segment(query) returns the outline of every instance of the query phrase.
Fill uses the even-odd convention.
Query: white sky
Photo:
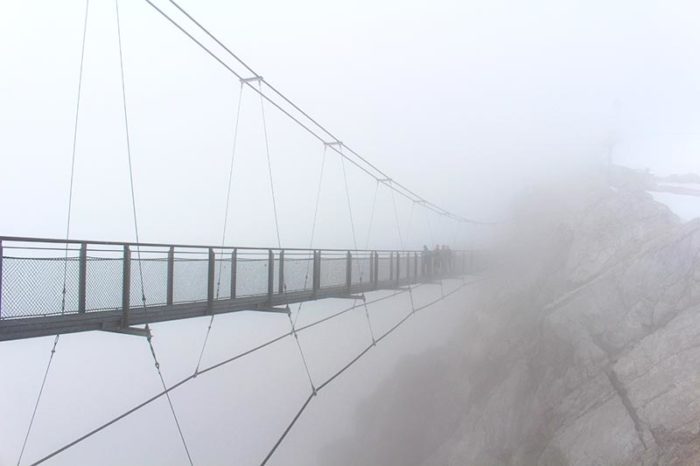
[[[651,165],[660,172],[699,170],[697,121],[700,36],[693,20],[697,8],[693,2],[499,1],[439,2],[195,2],[183,0],[182,5],[279,89],[391,176],[433,201],[465,216],[496,218],[512,194],[538,176],[562,170],[575,159],[600,159],[613,139],[616,160],[638,166]],[[220,241],[238,82],[141,0],[125,0],[121,4],[128,102],[141,237],[149,241],[216,243]],[[83,2],[4,1],[0,18],[3,72],[0,90],[0,202],[4,234],[63,237],[83,10]],[[130,239],[132,235],[113,2],[95,0],[91,6],[77,153],[72,236],[80,238]],[[269,107],[268,121],[283,243],[299,247],[308,243],[321,151],[321,145],[290,125]],[[259,104],[250,90],[244,94],[228,243],[267,245],[274,240]],[[317,240],[319,245],[345,247],[351,241],[337,155],[327,167]],[[373,184],[355,171],[348,171],[360,244],[365,241]],[[392,246],[397,240],[389,196],[380,192],[375,247]],[[416,214],[412,226],[415,243],[429,242],[425,215]],[[400,203],[402,223],[407,230],[410,206]],[[454,235],[445,232],[440,243]]]

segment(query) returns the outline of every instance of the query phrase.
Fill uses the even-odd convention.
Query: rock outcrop
[[[604,177],[594,177],[529,195],[521,204],[506,234],[491,277],[483,285],[477,310],[465,310],[465,326],[458,338],[441,351],[408,360],[358,414],[358,435],[328,449],[322,464],[487,465],[700,465],[700,220],[682,224],[670,210],[632,183],[612,187]]]

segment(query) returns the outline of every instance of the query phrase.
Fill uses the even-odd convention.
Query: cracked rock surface
[[[478,304],[469,303],[462,332],[439,353],[408,359],[358,415],[358,433],[328,449],[321,464],[486,465],[700,465],[700,221],[682,223],[667,209],[642,190],[614,187],[595,179],[557,193],[557,188],[532,195],[518,208],[510,237],[506,238],[492,275],[481,288]],[[420,414],[405,420],[407,407]],[[394,461],[400,449],[402,459]]]

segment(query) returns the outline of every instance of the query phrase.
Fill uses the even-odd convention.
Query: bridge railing
[[[427,258],[419,251],[355,250],[271,249],[142,243],[129,243],[0,237],[0,319],[7,319],[120,310],[126,313],[130,310],[190,303],[252,298],[252,302],[261,302],[274,296],[335,290],[339,293],[396,287],[427,280],[438,274],[431,258]],[[473,254],[457,250],[440,273],[444,275],[466,273],[473,265]]]

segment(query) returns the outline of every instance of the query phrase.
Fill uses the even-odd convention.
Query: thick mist
[[[78,120],[74,130],[85,2],[5,1],[0,7],[0,235],[63,238],[71,200],[70,239],[135,241],[134,210],[143,242],[266,247],[302,248],[420,249],[440,245],[476,251],[481,269],[469,276],[429,283],[368,307],[373,333],[382,334],[418,307],[463,288],[412,317],[312,400],[270,462],[277,465],[483,465],[696,464],[699,460],[696,404],[698,328],[698,185],[696,177],[667,177],[700,173],[698,7],[694,2],[537,0],[525,3],[508,0],[360,1],[344,4],[317,1],[223,2],[182,0],[180,4],[268,81],[364,157],[425,198],[458,215],[489,224],[455,223],[399,196],[341,159],[242,84],[142,0],[119,0],[127,105],[123,104],[114,1],[90,0]],[[291,337],[179,387],[171,395],[196,465],[259,464],[310,393],[305,361],[313,382],[325,381],[373,341],[362,306],[298,336],[306,361]],[[95,331],[62,336],[22,463],[34,461],[147,399],[162,388],[146,341],[142,337]],[[188,464],[166,400],[160,399],[46,464]],[[0,343],[0,465],[16,464],[51,349],[53,336]],[[216,316],[201,363],[215,364],[290,331],[286,315],[243,311]],[[193,374],[210,322],[208,316],[152,325],[153,340],[167,386]],[[291,306],[291,316],[303,326],[358,303],[351,299],[328,299]],[[124,119],[127,111],[135,188],[132,199]],[[70,182],[74,133],[76,146],[72,192]],[[276,222],[268,171],[274,179]],[[367,293],[368,301],[387,295],[389,291]],[[170,12],[169,1],[154,2]]]

